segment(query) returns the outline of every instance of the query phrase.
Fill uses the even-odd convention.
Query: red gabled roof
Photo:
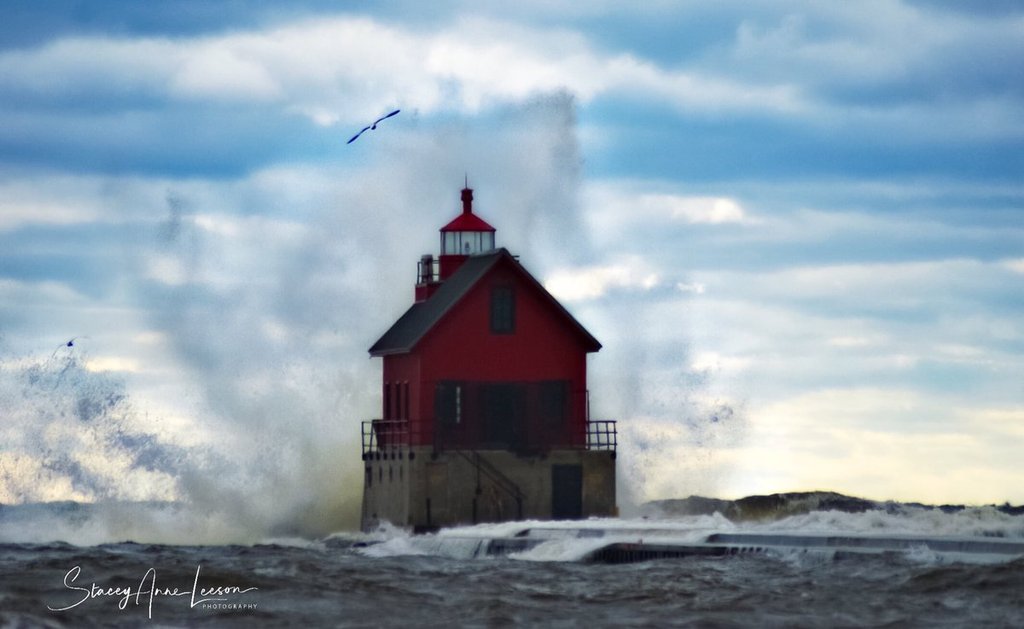
[[[429,331],[498,263],[505,262],[522,275],[554,308],[581,337],[586,352],[597,352],[602,346],[506,249],[502,248],[494,252],[470,256],[458,269],[428,300],[414,304],[369,350],[370,356],[380,356],[410,352]]]

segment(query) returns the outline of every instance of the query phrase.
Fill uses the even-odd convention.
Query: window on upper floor
[[[490,328],[492,333],[499,334],[513,334],[515,330],[515,292],[511,286],[494,286],[491,292],[490,315]]]

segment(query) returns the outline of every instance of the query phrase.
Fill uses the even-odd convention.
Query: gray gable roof
[[[412,305],[368,351],[373,356],[407,353],[438,323],[461,298],[502,259],[506,259],[560,311],[582,335],[589,351],[597,351],[601,346],[536,279],[525,270],[506,249],[502,248],[494,252],[470,256],[427,300]]]

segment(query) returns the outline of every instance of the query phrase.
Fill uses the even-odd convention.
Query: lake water
[[[1012,554],[942,554],[918,547],[902,552],[851,555],[826,549],[779,549],[733,556],[691,557],[613,564],[588,562],[596,540],[576,537],[572,523],[511,523],[449,529],[435,535],[411,536],[394,528],[368,534],[342,532],[322,539],[270,539],[247,545],[154,544],[116,539],[117,530],[104,529],[112,539],[96,539],[105,507],[65,504],[4,507],[0,513],[0,618],[5,626],[463,626],[796,627],[875,626],[1024,627],[1024,557]],[[698,542],[715,532],[818,536],[854,535],[1024,542],[1024,517],[985,508],[946,514],[938,510],[870,511],[864,513],[816,512],[765,522],[735,524],[718,515],[652,519],[587,521],[585,527],[603,532],[606,540],[682,543]],[[485,540],[511,537],[529,528],[546,530],[547,540],[521,552],[497,557],[478,552]],[[135,507],[160,513],[175,507],[156,504]]]

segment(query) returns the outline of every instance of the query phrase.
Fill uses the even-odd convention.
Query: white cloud
[[[726,356],[713,351],[703,351],[694,356],[691,363],[691,368],[696,371],[711,371],[738,372],[748,370],[754,362],[754,358],[743,356]]]
[[[12,230],[28,225],[68,226],[111,220],[113,214],[103,203],[100,197],[104,183],[93,177],[51,173],[44,175],[16,170],[12,171],[0,171],[0,232]]]
[[[31,282],[4,278],[0,278],[0,296],[6,303],[30,306],[48,303],[66,305],[77,307],[85,301],[82,294],[66,283],[54,281]]]
[[[958,409],[958,413],[970,430],[991,435],[993,439],[1000,439],[1004,436],[1019,440],[1024,440],[1024,406],[1019,407],[985,407],[966,409]]]
[[[49,98],[101,93],[108,95],[139,93],[158,93],[164,89],[175,67],[182,63],[181,52],[187,48],[181,43],[163,39],[130,38],[72,37],[57,40],[35,49],[7,50],[0,57],[0,83],[8,89],[13,89]]]
[[[195,225],[207,232],[218,237],[230,238],[234,238],[239,236],[241,232],[241,220],[234,216],[224,215],[198,214],[193,219]]]
[[[692,195],[675,192],[651,192],[667,185],[665,181],[597,180],[589,183],[584,190],[585,201],[589,214],[596,216],[594,221],[606,225],[605,229],[620,228],[633,224],[654,221],[717,225],[731,223],[756,223],[760,221],[750,215],[739,199],[729,196]]]
[[[1003,265],[1007,268],[1016,273],[1024,274],[1024,258],[1017,258],[1003,261]]]
[[[137,373],[141,371],[140,365],[137,359],[132,357],[114,356],[99,356],[86,360],[85,367],[89,372],[118,372]]]
[[[659,285],[661,276],[641,259],[634,257],[609,265],[601,265],[568,269],[555,269],[544,282],[545,288],[561,301],[571,302],[599,298],[616,289],[649,290]]]
[[[745,446],[736,453],[730,492],[740,494],[779,490],[761,482],[764,475],[792,490],[833,489],[871,498],[973,503],[1024,499],[1007,456],[1024,445],[1024,433],[985,428],[985,418],[999,417],[1009,426],[1020,417],[1021,408],[967,408],[944,396],[924,396],[912,390],[877,388],[824,389],[751,409],[751,426]]]
[[[271,75],[267,68],[251,58],[243,58],[238,52],[224,47],[218,42],[192,47],[189,55],[174,74],[171,81],[171,92],[195,98],[209,98],[215,100],[241,100],[250,101],[275,100],[282,95],[282,86]]]
[[[835,336],[837,337],[832,337],[827,340],[828,345],[841,348],[851,348],[866,347],[872,345],[873,343],[871,339],[861,336]]]
[[[183,262],[178,257],[162,254],[156,254],[148,257],[145,270],[143,276],[154,281],[170,286],[180,286],[190,282],[189,274]]]
[[[662,243],[689,226],[710,226],[725,229],[760,225],[763,221],[749,212],[740,199],[727,195],[687,194],[672,190],[660,191],[668,185],[657,181],[599,180],[588,183],[583,190],[584,215],[592,238],[597,246],[604,248],[612,247],[616,250],[629,250],[641,243],[648,245]],[[670,248],[656,247],[658,254],[670,253]]]
[[[796,83],[813,105],[808,108],[808,123],[825,127],[858,129],[877,138],[898,133],[905,141],[927,138],[1001,140],[1024,137],[1024,122],[1019,99],[1007,88],[1014,80],[1010,71],[992,72],[1005,59],[1021,56],[1021,20],[929,10],[911,3],[879,0],[854,4],[809,5],[740,22],[731,50],[721,56],[714,55],[709,63],[725,74],[741,80],[742,76],[776,84]],[[846,100],[845,95],[856,92],[870,95],[862,102]]]
[[[156,331],[149,330],[136,333],[132,338],[132,342],[138,344],[148,346],[161,346],[167,342],[166,334]]]
[[[735,199],[724,197],[711,197],[658,194],[647,194],[638,196],[634,201],[638,209],[653,216],[666,216],[671,219],[693,224],[708,223],[706,224],[740,223],[749,221],[744,209]]]
[[[616,305],[624,316],[599,330],[605,350],[620,362],[642,366],[643,378],[611,378],[599,357],[594,366],[593,390],[610,387],[621,392],[620,416],[624,440],[635,440],[623,456],[641,458],[644,470],[636,490],[642,498],[663,498],[694,491],[737,494],[805,489],[836,489],[870,497],[963,501],[1020,499],[1011,482],[1013,465],[1004,460],[1010,448],[994,447],[999,462],[987,467],[982,454],[998,433],[958,414],[973,412],[978,400],[1011,405],[1022,365],[1014,350],[1021,331],[1005,302],[1007,286],[1016,271],[1016,257],[992,262],[948,251],[970,239],[985,242],[1008,228],[945,223],[932,213],[798,210],[809,192],[798,185],[767,201],[754,195],[762,182],[705,183],[697,194],[681,194],[659,182],[603,181],[586,186],[583,211],[595,249],[609,260],[629,256],[660,271],[661,281],[680,291],[635,293]],[[693,444],[679,400],[697,386],[741,398],[762,427],[749,430],[739,443],[708,453]],[[1017,196],[1016,186],[970,189],[940,183],[876,181],[863,185],[838,182],[848,196],[930,205],[951,197]],[[733,222],[712,223],[713,199],[731,199],[742,212],[726,214]],[[930,475],[955,469],[955,480],[933,487]],[[937,466],[921,449],[932,448],[950,461],[947,467]],[[666,197],[700,200],[687,206],[667,201]],[[758,198],[757,214],[749,210],[743,198]],[[971,483],[983,480],[990,483],[982,493]],[[739,252],[740,260],[728,260],[728,252]],[[684,300],[680,293],[702,296]]]
[[[852,128],[883,136],[899,132],[903,138],[1003,138],[1024,134],[1019,101],[1009,91],[974,89],[955,98],[904,98],[870,103],[845,101],[842,90],[887,88],[899,95],[904,83],[962,72],[963,56],[982,55],[977,64],[991,66],[997,53],[977,43],[995,41],[1012,57],[1018,26],[980,19],[957,19],[891,2],[878,2],[870,12],[835,6],[801,8],[799,12],[766,12],[762,19],[741,21],[733,42],[721,42],[680,63],[668,64],[647,58],[628,48],[607,49],[584,31],[478,17],[460,17],[433,31],[361,17],[335,15],[248,30],[188,38],[68,37],[35,49],[7,51],[0,55],[0,89],[22,96],[73,101],[95,98],[132,101],[141,95],[198,101],[273,104],[323,125],[361,123],[393,106],[426,114],[438,112],[473,113],[494,103],[519,102],[539,94],[565,89],[584,103],[603,96],[660,104],[684,113],[710,117],[737,113],[781,117],[824,128]],[[892,16],[884,20],[864,18],[868,14]]]
[[[190,100],[280,103],[287,110],[300,112],[319,124],[362,120],[391,105],[423,112],[446,111],[473,112],[491,102],[521,101],[537,94],[566,89],[585,102],[602,94],[656,99],[684,111],[770,110],[790,114],[806,108],[792,86],[744,84],[698,72],[663,68],[629,53],[601,52],[579,33],[558,29],[541,29],[482,19],[463,19],[436,33],[425,34],[363,18],[337,17],[295,23],[263,30],[187,39],[137,39],[78,38],[59,40],[37,49],[0,53],[0,71],[7,89],[24,93],[69,96],[90,92],[105,95],[158,94]]]
[[[27,225],[73,225],[94,222],[101,217],[102,213],[92,208],[83,208],[57,202],[52,204],[20,203],[14,204],[10,198],[5,198],[0,203],[0,231],[11,230]]]
[[[772,15],[762,19],[745,19],[738,26],[731,55],[744,68],[755,68],[772,74],[785,76],[802,75],[819,81],[842,80],[877,81],[902,75],[913,65],[920,63],[928,50],[943,43],[942,30],[933,28],[922,28],[921,20],[927,17],[890,2],[865,2],[855,9],[836,5],[812,8],[808,11]],[[827,21],[836,29],[830,37],[820,37],[820,30]],[[904,35],[911,27],[919,37],[908,38]]]
[[[705,271],[703,276],[717,287],[729,287],[730,296],[743,292],[747,298],[798,299],[820,299],[819,305],[848,304],[851,312],[863,309],[896,313],[903,310],[926,306],[934,307],[954,296],[942,292],[941,288],[978,289],[987,285],[998,289],[998,281],[988,279],[994,265],[970,259],[955,259],[880,263],[852,263],[829,265],[804,264],[778,270],[730,272]],[[859,302],[862,308],[853,308]]]
[[[980,57],[1007,46],[1019,48],[1020,20],[967,12],[947,13],[911,3],[887,0],[867,0],[856,4],[832,4],[780,7],[780,11],[741,20],[728,58],[742,71],[767,74],[776,79],[799,75],[809,82],[871,85],[932,74],[935,65],[949,62],[951,57]],[[988,43],[989,48],[979,46],[980,41]]]

